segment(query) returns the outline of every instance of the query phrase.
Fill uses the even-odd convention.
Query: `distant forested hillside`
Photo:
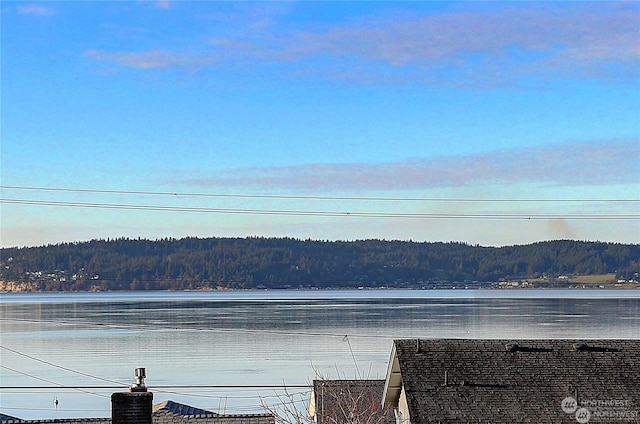
[[[319,288],[358,287],[413,287],[436,281],[465,281],[494,282],[499,280],[548,276],[616,273],[618,278],[631,279],[640,271],[640,245],[561,240],[498,248],[467,245],[463,243],[432,243],[374,240],[350,241],[320,241],[283,238],[197,238],[148,240],[123,238],[25,248],[5,248],[1,250],[0,280],[6,282],[30,282],[32,289],[48,291],[99,290],[147,290],[213,288],[250,288],[315,287]]]

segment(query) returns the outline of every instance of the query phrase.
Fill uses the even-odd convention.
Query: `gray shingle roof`
[[[158,404],[154,405],[153,410],[154,415],[166,414],[183,415],[201,415],[208,414],[219,415],[213,413],[213,412],[194,407],[169,400],[167,400]]]
[[[589,340],[584,344],[576,344],[576,340],[505,340],[413,339],[395,341],[388,379],[392,376],[393,360],[397,359],[403,386],[405,390],[412,424],[463,422],[498,423],[502,422],[559,423],[577,423],[576,414],[563,411],[562,403],[565,398],[577,398],[578,408],[585,406],[591,414],[623,414],[634,419],[626,422],[640,422],[640,340]],[[385,394],[396,400],[398,393],[388,382]]]
[[[153,420],[154,424],[275,424],[275,417],[270,414],[220,415],[213,413],[209,414],[193,415],[180,415],[170,414],[154,415]]]
[[[180,415],[169,413],[153,414],[153,424],[274,424],[275,420],[273,416],[268,414],[227,415],[208,414],[192,415]],[[105,418],[50,419],[34,420],[22,420],[11,417],[5,420],[4,418],[0,419],[1,424],[111,424],[111,418]]]
[[[152,417],[154,424],[275,424],[275,417],[270,414],[237,414],[223,415],[182,404],[171,401],[165,401],[154,406],[154,411]],[[3,424],[111,424],[111,418],[82,418],[60,419],[30,420],[24,420],[0,414],[0,422]]]

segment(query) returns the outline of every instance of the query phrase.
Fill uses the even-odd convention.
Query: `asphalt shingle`
[[[463,422],[509,423],[513,422],[534,423],[548,422],[559,423],[577,423],[576,414],[563,411],[563,399],[572,398],[577,399],[577,408],[585,407],[593,414],[626,414],[628,422],[640,422],[640,340],[589,340],[578,345],[576,340],[510,340],[412,339],[395,341],[394,345],[401,372],[402,383],[405,390],[412,424]]]

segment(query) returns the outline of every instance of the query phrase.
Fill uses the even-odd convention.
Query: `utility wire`
[[[128,385],[120,382],[96,376],[79,371],[75,370],[40,359],[27,354],[5,346],[0,345],[0,349],[3,349],[13,353],[44,364],[69,372],[77,374],[99,380],[119,385],[119,387],[127,387]]]
[[[281,397],[276,391],[283,391],[289,394],[297,395],[301,397],[310,393],[311,384],[299,385],[290,385],[285,384],[281,385],[168,385],[148,386],[157,393],[173,394],[191,397],[225,400],[228,399],[254,399],[259,398],[263,405],[265,399],[275,398],[274,402],[280,402]],[[81,375],[117,384],[117,386],[77,386],[65,385],[35,376],[0,364],[0,368],[44,382],[54,385],[55,386],[0,386],[0,391],[23,390],[72,390],[97,396],[108,398],[109,396],[85,390],[86,389],[122,389],[123,384],[55,364],[32,356],[8,347],[0,345],[0,348],[21,356],[40,362],[47,365]],[[226,394],[223,396],[181,392],[175,391],[175,389],[211,389],[238,390],[245,391],[249,389],[259,390],[273,390],[276,394],[269,396],[264,395],[250,396],[230,396]],[[308,389],[301,392],[287,392],[291,388]],[[256,407],[249,407],[253,411]],[[171,391],[161,389],[174,389]]]
[[[0,368],[31,378],[48,383],[49,383],[54,385],[58,387],[43,387],[41,388],[54,389],[70,389],[84,393],[93,395],[101,397],[108,397],[108,396],[97,393],[84,390],[80,387],[75,387],[63,385],[49,380],[20,371],[0,364]],[[10,388],[5,386],[0,386],[0,389],[4,390]],[[122,386],[118,387],[122,389]],[[28,388],[26,387],[20,387],[23,388]]]
[[[229,399],[238,400],[279,398],[278,391],[286,391],[293,388],[298,389],[307,389],[304,391],[292,393],[301,396],[308,394],[311,384],[299,385],[288,385],[284,384],[282,385],[156,385],[148,386],[149,389],[157,393],[172,394],[191,397],[211,399]],[[86,390],[110,389],[112,390],[123,389],[122,385],[112,386],[95,386],[65,385],[29,374],[4,365],[0,364],[0,368],[53,385],[54,386],[0,386],[0,392],[11,393],[16,393],[15,390],[46,390],[50,391],[55,390],[72,390],[101,397],[108,398],[109,396],[93,392]],[[212,390],[238,391],[257,390],[257,391],[266,390],[274,391],[277,394],[271,395],[241,396],[233,396],[226,393],[223,395],[211,395],[176,391],[175,389],[193,389],[199,390],[203,389]],[[28,357],[31,359],[37,359],[9,348],[3,347],[8,350]],[[49,365],[68,370],[66,367],[60,367],[45,361],[40,361]],[[73,371],[83,375],[84,373]],[[173,389],[175,390],[162,390],[164,389]]]
[[[583,198],[567,199],[534,198],[530,199],[516,198],[457,198],[423,197],[385,197],[353,196],[325,196],[303,195],[281,195],[259,194],[223,193],[164,192],[160,191],[125,190],[95,189],[20,186],[0,185],[0,189],[28,191],[44,191],[78,193],[105,194],[136,195],[185,197],[241,198],[275,199],[288,200],[311,200],[350,201],[396,201],[442,202],[547,202],[640,202],[640,199],[618,198],[607,198],[603,199],[593,198],[587,199]]]
[[[118,209],[152,211],[187,212],[233,214],[265,215],[302,216],[335,217],[385,218],[437,219],[490,219],[513,220],[537,220],[560,219],[585,220],[635,220],[640,219],[640,213],[632,214],[564,214],[486,213],[455,214],[449,213],[396,213],[372,212],[322,211],[288,210],[265,209],[214,208],[132,204],[114,203],[66,202],[7,198],[0,198],[0,203],[45,206],[109,209]]]
[[[157,386],[147,386],[148,390],[157,393],[161,393],[171,395],[175,395],[209,399],[222,399],[245,400],[255,400],[257,396],[256,395],[250,396],[234,396],[226,394],[222,395],[211,395],[187,392],[183,392],[172,390],[162,390],[163,387],[167,387],[171,388],[171,386]],[[292,394],[300,395],[304,395],[310,392],[311,385],[301,386],[303,385],[293,385],[291,386],[275,386],[271,387],[265,386],[259,386],[263,389],[257,389],[257,394],[262,390],[268,390],[284,392],[290,388],[304,388],[308,390],[301,392],[295,392]],[[268,399],[271,398],[278,398],[278,394],[272,395],[259,395],[260,398]],[[219,386],[220,389],[230,390],[234,390],[236,386],[231,386],[226,388],[223,386]],[[192,389],[192,387],[186,386],[176,386],[177,388]],[[197,388],[201,386],[194,386]]]
[[[288,393],[299,396],[305,396],[309,394],[311,386],[310,384],[302,385],[285,385],[157,385],[147,386],[149,390],[158,393],[171,394],[190,397],[210,399],[254,400],[258,399],[262,400],[274,398],[277,402],[281,395],[277,392],[287,391],[292,388],[301,389],[306,389],[305,391],[289,392]],[[23,390],[30,394],[33,390],[72,390],[101,397],[108,398],[109,396],[89,391],[85,389],[109,389],[113,390],[122,389],[122,386],[89,386],[65,385],[32,375],[0,364],[0,368],[41,381],[54,385],[52,386],[0,386],[0,392],[11,393],[18,393],[14,390]],[[223,395],[211,395],[196,393],[190,393],[164,389],[200,389],[234,391],[246,391],[250,389],[259,391],[266,390],[275,391],[273,395],[234,396],[227,393]],[[249,406],[252,411],[257,407]]]
[[[81,375],[108,382],[115,383],[115,386],[98,385],[83,386],[77,385],[75,386],[65,385],[41,378],[0,364],[1,368],[45,382],[58,387],[44,386],[0,386],[0,390],[19,389],[72,389],[82,391],[81,389],[122,389],[128,385],[104,378],[95,376],[65,367],[46,361],[40,359],[13,349],[0,345],[0,348],[4,349],[13,353],[44,364],[50,366]],[[308,384],[255,385],[181,385],[178,384],[174,385],[157,385],[147,386],[156,389],[214,389],[237,390],[286,390],[291,388],[302,389],[308,389],[312,386]],[[189,396],[212,397],[217,398],[217,396],[210,396],[190,394],[184,394]],[[183,394],[174,392],[167,391],[166,393]],[[100,396],[104,396],[94,393],[84,392]]]

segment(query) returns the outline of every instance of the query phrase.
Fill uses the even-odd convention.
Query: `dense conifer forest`
[[[28,283],[29,290],[54,291],[197,289],[298,288],[425,287],[442,281],[481,284],[505,280],[554,276],[615,273],[618,279],[636,279],[640,268],[640,245],[562,240],[507,247],[486,247],[461,243],[438,243],[376,240],[342,241],[301,240],[288,238],[196,238],[147,240],[121,238],[23,248],[2,248],[0,259],[0,279],[5,283]]]

